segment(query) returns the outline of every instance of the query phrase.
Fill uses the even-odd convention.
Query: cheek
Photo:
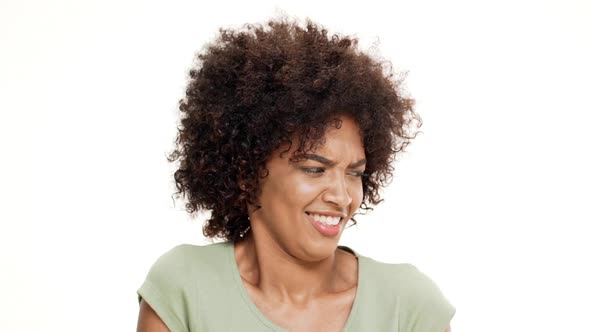
[[[317,198],[321,192],[322,186],[320,181],[309,181],[309,179],[300,178],[294,181],[288,183],[288,187],[286,195],[291,206],[296,208],[297,210],[305,207],[317,199]]]
[[[307,179],[291,174],[288,175],[271,182],[267,189],[266,196],[269,199],[275,202],[275,204],[281,204],[289,206],[294,206],[307,203],[317,195],[321,188],[321,183],[318,181],[310,181]]]
[[[309,181],[305,179],[300,179],[291,184],[293,188],[293,192],[300,196],[301,197],[308,197],[311,195],[317,194],[317,192],[321,189],[321,185],[320,181]]]
[[[356,211],[359,207],[362,202],[363,196],[363,188],[362,183],[357,183],[353,188],[350,193],[352,197],[352,203]]]

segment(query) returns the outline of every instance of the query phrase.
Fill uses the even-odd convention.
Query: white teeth
[[[323,224],[332,226],[336,225],[340,222],[341,218],[339,217],[325,216],[327,215],[311,214],[312,213],[308,214],[316,221],[317,221]]]

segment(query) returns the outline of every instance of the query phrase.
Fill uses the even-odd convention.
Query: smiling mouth
[[[307,212],[305,212],[312,220],[322,224],[322,225],[329,226],[335,226],[339,224],[343,219],[343,217],[334,216],[330,216],[326,215]]]
[[[331,238],[337,237],[342,231],[341,222],[344,218],[339,216],[330,216],[321,214],[313,213],[306,212],[306,217],[315,230],[320,234],[326,237]]]

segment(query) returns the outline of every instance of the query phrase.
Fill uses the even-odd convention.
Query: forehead
[[[285,144],[275,151],[274,156],[277,154],[284,158],[298,159],[297,157],[305,153],[310,153],[325,154],[337,158],[353,158],[361,159],[365,157],[362,135],[359,127],[353,119],[346,116],[338,118],[335,122],[328,127],[323,137],[319,141],[307,142],[305,147],[300,147],[300,142],[298,137],[294,137],[291,144]]]

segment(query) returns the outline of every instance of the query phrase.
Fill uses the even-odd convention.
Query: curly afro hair
[[[181,116],[175,148],[168,157],[169,162],[179,161],[179,166],[174,175],[177,191],[175,197],[181,194],[187,199],[186,208],[188,212],[210,211],[210,216],[203,227],[204,236],[238,242],[249,229],[248,204],[255,204],[259,186],[259,180],[268,174],[265,165],[271,154],[282,145],[297,142],[295,153],[304,153],[322,144],[325,131],[331,126],[339,127],[339,117],[345,115],[354,119],[360,128],[367,161],[365,174],[362,180],[363,200],[360,209],[366,211],[380,202],[379,189],[390,182],[394,169],[392,164],[397,153],[401,152],[415,136],[422,122],[413,109],[414,99],[402,96],[400,82],[385,65],[357,49],[358,39],[348,36],[329,35],[326,29],[308,20],[303,27],[296,22],[284,19],[269,21],[262,25],[246,25],[241,29],[220,29],[218,38],[198,54],[196,64],[191,70],[185,97],[178,102]]]

